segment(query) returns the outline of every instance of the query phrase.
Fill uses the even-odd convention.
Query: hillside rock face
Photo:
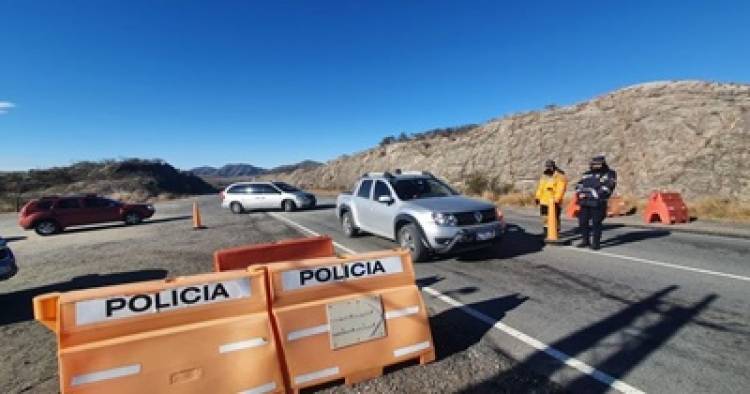
[[[714,196],[748,200],[750,195],[750,85],[682,81],[678,82],[656,82],[633,86],[575,105],[513,115],[493,120],[465,133],[395,143],[335,159],[320,167],[298,170],[274,177],[312,188],[349,189],[363,172],[398,169],[429,170],[460,188],[469,176],[479,173],[498,184],[511,184],[518,190],[527,191],[533,188],[545,159],[553,159],[567,172],[572,184],[587,167],[588,160],[594,155],[604,154],[619,176],[618,193],[643,197],[653,190],[679,191],[687,198]]]

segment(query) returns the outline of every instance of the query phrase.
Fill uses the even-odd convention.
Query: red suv
[[[61,232],[65,227],[116,221],[123,221],[127,224],[138,224],[144,219],[152,216],[155,211],[153,206],[149,204],[128,204],[94,195],[86,195],[82,196],[67,196],[63,197],[53,196],[30,201],[21,210],[19,216],[19,225],[26,230],[33,229],[40,235],[45,236]]]

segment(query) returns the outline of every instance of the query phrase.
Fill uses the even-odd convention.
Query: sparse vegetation
[[[28,200],[45,195],[56,194],[96,193],[130,201],[141,201],[185,195],[211,193],[216,191],[213,187],[192,173],[179,171],[162,160],[127,159],[123,160],[83,161],[70,166],[20,172],[0,173],[0,211],[14,211]]]
[[[734,199],[715,197],[707,197],[691,201],[686,202],[690,216],[700,219],[710,219],[737,222],[750,222],[750,202],[745,202]]]

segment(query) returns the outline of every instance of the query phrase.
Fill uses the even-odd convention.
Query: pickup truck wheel
[[[124,219],[125,224],[130,225],[134,225],[138,224],[142,222],[142,218],[141,215],[136,212],[129,212],[125,214]]]
[[[235,214],[240,214],[244,212],[244,209],[240,202],[232,202],[230,205],[230,210]]]
[[[61,229],[58,223],[52,220],[44,220],[37,223],[34,227],[36,233],[42,236],[46,236],[51,235],[57,233],[61,231]]]
[[[426,260],[429,252],[425,246],[419,229],[413,224],[406,224],[398,231],[398,241],[401,247],[409,251],[414,262],[418,262]]]
[[[351,212],[348,211],[343,214],[341,221],[343,231],[346,236],[351,238],[357,236],[359,233],[359,231],[354,224],[353,218]]]
[[[282,207],[284,211],[289,212],[295,211],[296,209],[296,204],[291,200],[284,200],[282,203]]]

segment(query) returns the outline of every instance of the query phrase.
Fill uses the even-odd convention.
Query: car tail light
[[[225,197],[224,191],[220,191],[219,196],[220,196],[220,200],[223,201]]]

